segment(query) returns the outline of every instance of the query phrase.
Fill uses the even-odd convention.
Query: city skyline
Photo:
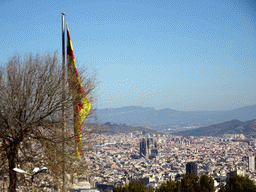
[[[2,48],[0,53],[2,63],[6,62],[8,57],[16,51],[22,54],[27,52],[40,53],[47,51],[53,52],[57,50],[61,57],[61,11],[66,13],[75,56],[78,66],[86,65],[90,71],[97,70],[99,75],[98,79],[100,83],[96,90],[98,94],[98,108],[115,108],[127,106],[134,106],[153,107],[157,109],[170,108],[176,110],[188,111],[203,110],[230,110],[256,104],[255,89],[256,82],[254,76],[255,72],[255,15],[254,10],[256,6],[251,0],[246,2],[211,0],[206,2],[201,0],[185,1],[121,1],[117,0],[111,1],[94,0],[80,1],[65,1],[61,3],[49,1],[41,2],[19,1],[1,1],[1,36]]]

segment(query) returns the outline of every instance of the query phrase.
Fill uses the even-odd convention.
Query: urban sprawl
[[[247,138],[242,134],[231,134],[220,137],[195,137],[191,136],[186,138],[181,136],[174,136],[167,134],[151,134],[139,131],[127,134],[118,134],[112,135],[104,134],[98,135],[93,147],[87,154],[84,160],[91,162],[92,166],[92,173],[96,173],[94,176],[89,178],[91,184],[90,188],[97,188],[97,186],[111,186],[124,185],[130,181],[143,179],[147,185],[154,187],[158,186],[162,183],[170,179],[174,181],[175,179],[180,178],[187,172],[196,174],[198,176],[205,174],[214,179],[214,184],[217,190],[226,182],[227,178],[235,174],[248,177],[256,183],[254,148],[256,144],[256,140]]]
[[[135,131],[128,134],[121,133],[119,134],[93,134],[91,141],[84,141],[84,143],[90,143],[90,148],[81,158],[88,166],[88,173],[85,175],[78,173],[74,175],[74,179],[72,183],[68,183],[67,186],[72,192],[79,191],[93,192],[106,191],[112,191],[116,186],[128,184],[132,181],[138,181],[143,180],[148,187],[156,188],[166,181],[180,179],[187,173],[193,173],[200,177],[202,175],[207,175],[213,179],[216,192],[223,185],[225,185],[228,178],[234,175],[239,175],[247,177],[256,183],[255,162],[255,152],[256,140],[252,138],[247,138],[242,134],[229,134],[218,137],[191,137],[176,136],[169,134],[156,133],[154,134],[143,131]],[[1,187],[7,189],[7,180],[1,179]],[[49,186],[48,191],[60,191],[60,188],[53,189]],[[19,183],[18,188],[22,190],[23,186]]]

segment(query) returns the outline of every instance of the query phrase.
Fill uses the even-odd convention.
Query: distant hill
[[[112,122],[118,124],[125,124],[134,126],[153,125],[163,125],[196,124],[200,124],[200,126],[206,126],[236,119],[240,121],[244,121],[251,120],[256,118],[256,105],[252,105],[254,106],[249,106],[227,111],[181,111],[173,110],[168,108],[157,110],[151,107],[130,106],[128,107],[116,108],[100,109],[95,112],[98,114],[99,119],[98,119],[100,123]]]
[[[131,126],[124,124],[116,124],[111,122],[108,122],[99,126],[101,127],[96,131],[99,133],[116,134],[123,133],[128,134],[128,133],[137,131],[141,132],[145,130],[145,127],[139,127]],[[157,131],[153,130],[147,128],[146,131],[148,133],[157,133]]]
[[[223,123],[211,125],[212,126],[203,127],[195,129],[188,130],[174,133],[171,134],[174,135],[178,135],[187,137],[188,136],[220,136],[224,134],[243,134],[246,136],[252,136],[252,137],[256,136],[256,119],[244,122],[240,121],[235,119],[235,120],[228,121]]]

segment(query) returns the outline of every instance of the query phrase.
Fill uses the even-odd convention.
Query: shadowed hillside
[[[140,126],[140,127],[131,126],[124,124],[116,124],[111,122],[107,122],[107,123],[99,125],[99,129],[95,132],[97,133],[101,133],[114,134],[124,133],[127,134],[133,132],[138,131],[140,132],[145,131],[145,127]],[[153,130],[147,128],[146,131],[148,133],[157,133],[157,131]]]
[[[233,120],[218,124],[216,124],[209,126],[199,128],[190,130],[173,133],[172,132],[173,135],[190,136],[221,136],[224,134],[243,134],[246,136],[256,136],[256,119],[252,120],[244,122],[237,120]]]

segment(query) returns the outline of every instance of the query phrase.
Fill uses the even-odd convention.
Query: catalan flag
[[[76,138],[76,157],[79,159],[82,153],[81,151],[82,143],[81,139],[82,137],[81,125],[83,121],[89,112],[91,108],[91,105],[89,100],[85,93],[83,86],[82,86],[80,78],[76,67],[74,54],[70,35],[67,23],[66,25],[67,29],[67,71],[69,87],[73,100],[74,121],[74,131]]]

